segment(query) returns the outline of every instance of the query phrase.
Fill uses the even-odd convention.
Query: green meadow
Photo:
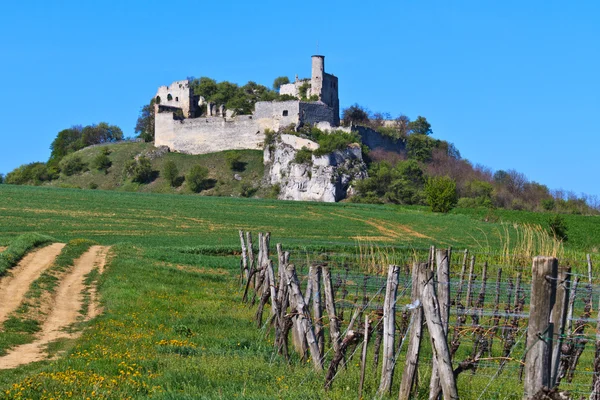
[[[377,251],[419,251],[433,245],[488,254],[502,254],[520,239],[515,223],[545,225],[549,215],[521,212],[456,210],[449,215],[434,214],[423,208],[383,205],[329,204],[170,194],[159,194],[0,185],[0,246],[10,245],[21,235],[35,232],[65,243],[75,239],[84,239],[112,247],[106,271],[98,280],[104,314],[87,323],[80,338],[54,343],[48,350],[58,358],[0,372],[0,398],[136,398],[179,399],[356,398],[359,372],[357,355],[339,373],[331,391],[323,391],[324,375],[315,373],[310,363],[302,363],[293,355],[290,364],[273,352],[273,332],[264,327],[258,330],[253,319],[255,308],[242,303],[239,282],[239,229],[255,232],[271,232],[273,244],[280,243],[292,252],[360,252],[367,247]],[[474,375],[463,373],[458,380],[461,398],[476,399],[491,381],[483,398],[520,399],[522,395],[517,363],[508,365],[504,373],[495,378],[493,367]],[[600,263],[597,252],[600,247],[600,225],[598,217],[565,216],[569,229],[569,240],[560,251],[582,262],[586,253],[591,253],[595,264]],[[364,398],[373,398],[379,382],[379,371],[368,368]],[[425,361],[419,369],[419,398],[427,398],[430,367]],[[398,361],[391,398],[396,398],[403,362],[402,356]],[[368,358],[370,366],[373,361],[372,346]],[[587,385],[585,376],[576,385]],[[24,333],[21,338],[26,341],[31,333]]]

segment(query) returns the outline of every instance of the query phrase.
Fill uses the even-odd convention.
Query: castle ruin
[[[312,58],[311,78],[306,80],[296,78],[295,82],[281,86],[280,94],[294,96],[298,100],[257,102],[254,111],[251,115],[236,115],[222,105],[212,103],[201,97],[194,94],[188,80],[177,81],[168,86],[159,87],[155,99],[155,146],[167,146],[170,150],[192,154],[203,154],[227,150],[240,150],[245,149],[258,150],[263,149],[266,129],[276,131],[291,125],[298,127],[305,124],[316,125],[327,130],[340,125],[339,112],[338,78],[325,72],[324,56],[315,54]],[[304,87],[306,92],[302,93]]]

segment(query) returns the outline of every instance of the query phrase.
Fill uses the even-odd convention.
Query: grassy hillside
[[[61,174],[59,179],[53,181],[48,185],[66,188],[82,188],[86,189],[94,187],[105,190],[134,191],[157,193],[192,193],[181,178],[182,184],[173,188],[161,175],[165,162],[171,160],[176,164],[180,178],[184,177],[194,165],[201,165],[208,168],[209,172],[208,179],[210,188],[202,191],[200,195],[215,196],[235,196],[259,194],[265,196],[269,194],[269,188],[259,188],[264,169],[262,158],[262,151],[254,150],[235,151],[240,155],[240,160],[244,169],[240,171],[232,171],[225,161],[226,151],[203,155],[191,155],[176,153],[168,153],[161,155],[155,152],[154,146],[149,143],[120,143],[82,149],[71,156],[79,156],[84,163],[88,165],[88,171],[70,176]],[[149,156],[156,179],[147,184],[136,183],[125,177],[123,172],[125,163],[140,154]],[[93,167],[93,160],[106,149],[110,150],[109,158],[112,164],[106,173]],[[240,176],[241,180],[234,179],[235,173]]]

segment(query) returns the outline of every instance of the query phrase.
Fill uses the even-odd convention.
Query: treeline
[[[579,214],[597,214],[600,209],[600,202],[596,197],[576,194],[559,190],[553,191],[543,184],[528,180],[525,175],[515,170],[501,170],[494,172],[489,168],[478,164],[474,165],[468,160],[462,158],[459,152],[452,143],[432,138],[433,131],[428,121],[422,115],[413,121],[403,115],[393,119],[388,115],[380,113],[373,113],[356,104],[343,111],[342,120],[345,125],[356,124],[368,126],[387,136],[403,143],[406,150],[400,154],[378,150],[372,151],[366,154],[369,170],[369,178],[355,183],[356,194],[351,201],[370,203],[389,203],[413,205],[429,205],[433,185],[439,185],[442,177],[446,179],[444,190],[448,191],[451,186],[455,187],[453,194],[446,192],[446,202],[453,206],[468,208],[480,207]]]
[[[79,150],[92,145],[116,142],[123,139],[123,131],[118,127],[101,121],[101,123],[84,126],[77,125],[59,132],[50,147],[51,153],[48,162],[38,162],[22,165],[9,173],[2,180],[0,176],[0,183],[23,185],[39,185],[59,178],[61,173],[69,176],[83,171],[88,167],[80,158],[72,154]],[[94,160],[94,164],[100,169],[107,169],[110,165],[105,153],[101,159]]]

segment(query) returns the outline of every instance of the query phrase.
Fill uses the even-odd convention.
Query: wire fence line
[[[458,377],[458,384],[462,398],[523,398],[522,378],[524,361],[527,352],[526,343],[532,287],[531,270],[521,266],[514,266],[474,259],[456,251],[450,258],[448,283],[435,280],[437,286],[447,285],[451,301],[449,308],[448,341],[452,350],[452,364],[455,369],[464,361],[473,360],[476,365]],[[316,266],[327,268],[330,272],[333,296],[342,338],[347,337],[350,323],[357,332],[365,328],[353,315],[358,311],[372,319],[369,348],[373,358],[373,369],[377,370],[380,332],[388,277],[382,273],[387,268],[383,261],[393,261],[399,268],[397,287],[398,296],[395,301],[398,305],[395,329],[398,339],[392,365],[402,365],[407,355],[401,351],[412,323],[412,312],[403,306],[412,304],[411,291],[413,279],[411,266],[415,260],[430,261],[431,249],[413,250],[411,255],[370,257],[358,254],[299,251],[289,257],[287,264],[293,264],[298,278],[300,291],[305,294],[310,292],[311,272]],[[560,267],[561,277],[579,283],[577,289],[570,292],[571,314],[565,319],[570,328],[563,333],[553,333],[552,340],[563,343],[560,388],[568,390],[575,397],[588,396],[593,382],[598,376],[595,366],[597,311],[593,306],[600,296],[600,278],[590,274],[569,272],[568,268]],[[433,362],[428,333],[423,331],[423,350],[420,355],[419,364],[425,375],[414,390],[420,392],[428,389],[428,378]],[[345,364],[347,368],[336,370],[332,379],[343,379],[344,375],[353,376],[352,367]],[[359,351],[359,345],[352,343],[348,354],[350,359]],[[331,346],[323,355],[324,362],[336,354]],[[331,316],[324,316],[322,321],[329,321]],[[330,330],[325,322],[323,331]],[[332,346],[330,338],[326,344]],[[309,296],[307,305],[312,304]],[[371,393],[375,386],[371,383]]]

